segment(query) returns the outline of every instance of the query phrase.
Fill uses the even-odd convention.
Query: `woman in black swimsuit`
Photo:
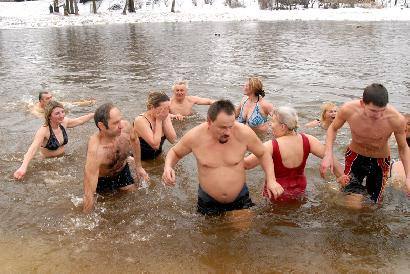
[[[176,134],[171,122],[170,113],[170,99],[165,93],[159,92],[150,92],[147,102],[147,111],[136,117],[134,121],[134,131],[139,136],[141,151],[141,160],[149,160],[154,159],[162,153],[162,146],[166,138],[171,143],[176,142]]]
[[[68,141],[68,137],[66,132],[66,128],[71,128],[82,124],[90,120],[95,115],[92,113],[73,119],[65,118],[64,106],[60,103],[55,101],[50,101],[45,108],[45,124],[38,129],[36,133],[33,141],[24,157],[23,162],[18,170],[14,174],[14,179],[22,179],[26,173],[28,165],[35,155],[39,148],[43,157],[47,158],[61,156],[64,152],[64,148]]]

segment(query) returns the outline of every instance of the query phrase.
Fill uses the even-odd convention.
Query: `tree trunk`
[[[175,0],[173,0],[172,3],[171,12],[175,13]]]
[[[54,12],[59,13],[59,11],[58,0],[54,0]]]
[[[79,11],[77,3],[77,0],[74,0],[75,15],[79,15]]]
[[[123,13],[121,14],[126,15],[126,13],[128,5],[128,1],[125,1],[125,5],[123,11]]]
[[[69,0],[70,8],[70,14],[74,14],[75,13],[74,10],[74,5],[73,0]]]
[[[64,15],[67,16],[69,15],[69,0],[65,0],[64,9]]]
[[[95,14],[97,13],[96,0],[92,0],[92,6],[94,15]]]
[[[127,1],[128,3],[128,11],[134,13],[135,13],[135,7],[134,0],[129,0]]]

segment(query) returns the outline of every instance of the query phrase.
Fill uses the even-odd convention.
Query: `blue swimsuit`
[[[258,102],[257,102],[255,107],[247,122],[245,117],[243,117],[243,109],[246,103],[249,98],[247,98],[243,104],[240,111],[237,121],[241,123],[247,124],[251,127],[257,127],[267,122],[268,119],[262,115],[260,111]],[[258,100],[259,102],[259,97]]]

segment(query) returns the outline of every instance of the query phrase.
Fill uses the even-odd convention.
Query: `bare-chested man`
[[[406,120],[395,108],[388,104],[388,93],[385,87],[380,84],[371,84],[364,89],[362,100],[355,100],[344,104],[338,112],[334,120],[327,131],[325,156],[321,165],[321,173],[323,177],[328,167],[333,168],[333,145],[338,131],[346,121],[350,127],[352,140],[346,151],[345,158],[345,174],[350,176],[350,183],[343,188],[344,192],[359,194],[360,201],[364,195],[369,195],[372,200],[377,203],[381,202],[384,189],[388,178],[390,162],[390,149],[388,143],[389,138],[393,132],[398,145],[399,155],[405,169],[407,190],[410,194],[410,152],[406,140]],[[364,178],[366,178],[366,186],[363,185]]]
[[[253,205],[245,181],[246,177],[243,158],[246,151],[250,151],[258,157],[265,172],[269,197],[282,195],[283,189],[276,181],[273,169],[273,165],[268,153],[257,136],[250,128],[235,121],[235,108],[229,100],[220,100],[213,103],[209,108],[207,122],[195,127],[185,134],[177,144],[168,151],[164,168],[163,179],[166,185],[175,186],[175,173],[173,169],[179,160],[192,151],[197,160],[199,182],[198,197],[198,212],[205,214],[216,214],[228,211],[248,208]]]
[[[192,115],[192,111],[193,105],[210,105],[215,101],[208,98],[203,98],[195,96],[187,96],[188,85],[186,81],[176,81],[172,88],[173,92],[171,99],[170,109],[170,113],[173,114],[173,118],[181,120],[185,116]]]
[[[148,180],[148,175],[142,167],[140,159],[140,147],[138,138],[136,138],[129,122],[122,120],[121,112],[112,103],[107,103],[100,106],[95,112],[94,119],[99,131],[90,137],[88,144],[87,155],[84,178],[84,204],[83,211],[88,212],[92,210],[94,202],[94,196],[95,192],[103,192],[117,190],[134,190],[136,187],[135,181],[131,174],[129,164],[130,163],[135,165],[135,170],[138,177]],[[129,157],[131,150],[135,159]]]
[[[53,98],[53,95],[48,91],[42,91],[40,92],[39,93],[39,98],[38,96],[39,101],[33,105],[30,109],[30,112],[34,115],[40,118],[43,118],[44,116],[45,107],[49,101]],[[67,105],[86,106],[92,105],[94,104],[96,100],[92,99],[88,99],[90,100],[84,100],[69,102],[59,102],[65,106]]]

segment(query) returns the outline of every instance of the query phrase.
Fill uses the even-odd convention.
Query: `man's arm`
[[[259,165],[259,159],[253,154],[251,154],[244,158],[244,165],[246,170],[252,169]],[[267,150],[271,158],[272,156],[272,141],[268,141],[262,144],[264,145],[264,146]]]
[[[100,162],[100,158],[99,160],[97,154],[98,144],[94,143],[91,136],[88,144],[87,155],[85,167],[84,172],[84,183],[83,212],[88,213],[93,209],[94,203],[94,195],[97,187],[98,181]]]
[[[211,105],[215,100],[210,99],[208,98],[204,98],[196,96],[190,96],[190,98],[194,104],[201,105]]]
[[[175,173],[174,168],[180,159],[181,159],[192,151],[191,136],[193,134],[192,130],[184,135],[181,139],[177,144],[168,151],[165,162],[163,176],[163,180],[167,186],[175,186]]]
[[[325,176],[326,171],[330,168],[332,172],[334,167],[333,164],[333,146],[336,136],[338,130],[343,126],[347,119],[346,120],[347,114],[347,108],[346,103],[345,105],[341,107],[339,111],[338,111],[334,120],[329,127],[327,131],[325,148],[325,152],[320,168],[320,172],[323,179]]]
[[[67,128],[72,128],[83,124],[88,121],[94,117],[94,113],[90,113],[86,115],[85,115],[75,118],[71,119],[69,118],[65,118],[64,120],[67,126]]]
[[[402,162],[406,177],[406,182],[407,192],[410,196],[410,150],[407,143],[406,138],[406,121],[404,117],[400,115],[401,117],[400,122],[395,129],[394,133],[396,141],[398,145],[398,150],[400,159]]]
[[[268,150],[262,143],[253,130],[243,125],[242,129],[246,131],[246,136],[248,136],[247,141],[247,146],[248,150],[254,154],[258,159],[265,173],[267,187],[268,197],[271,198],[272,194],[276,200],[284,191],[280,184],[276,182],[276,178],[274,172],[274,167],[272,159],[270,154]]]

